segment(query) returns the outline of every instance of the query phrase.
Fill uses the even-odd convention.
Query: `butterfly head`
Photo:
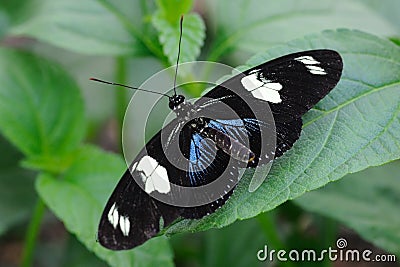
[[[176,109],[185,101],[185,97],[182,95],[175,95],[169,98],[169,107],[171,110],[175,110]]]

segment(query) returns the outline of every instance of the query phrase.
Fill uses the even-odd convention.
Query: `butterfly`
[[[141,245],[180,218],[198,219],[212,213],[225,204],[235,189],[243,170],[267,165],[290,149],[299,137],[302,127],[302,116],[330,92],[339,82],[343,67],[342,59],[337,51],[322,49],[299,52],[283,56],[246,70],[216,86],[195,102],[188,101],[184,96],[176,93],[174,84],[174,96],[164,95],[169,98],[169,108],[175,113],[176,117],[148,141],[144,148],[140,151],[120,180],[110,197],[101,216],[97,236],[99,243],[106,248],[113,250],[126,250]],[[104,81],[92,78],[92,80],[108,83]]]
[[[184,96],[176,94],[169,98],[169,106],[176,115],[174,119],[151,139],[133,161],[122,177],[108,201],[101,217],[98,232],[98,240],[104,247],[114,250],[130,249],[143,243],[179,218],[197,219],[214,212],[226,202],[233,191],[238,180],[239,168],[252,168],[268,163],[284,154],[299,138],[302,127],[302,115],[313,107],[335,87],[341,76],[343,65],[341,56],[333,50],[310,50],[287,55],[267,62],[247,70],[215,87],[194,103],[187,102]],[[196,206],[174,206],[154,198],[151,194],[166,195],[178,198],[181,192],[180,187],[200,187],[211,183],[223,175],[225,189],[214,201]],[[262,147],[262,133],[273,127],[274,122],[276,149],[270,149],[268,142]],[[268,110],[272,113],[273,123],[269,117],[261,117],[256,114]],[[173,154],[177,151],[182,154],[179,158]],[[175,185],[179,186],[173,191]]]

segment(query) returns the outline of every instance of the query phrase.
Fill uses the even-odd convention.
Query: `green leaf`
[[[382,36],[393,36],[398,32],[395,26],[360,2],[343,0],[332,1],[328,0],[316,1],[311,4],[309,0],[301,0],[293,2],[292,0],[272,1],[257,0],[249,1],[236,1],[234,5],[228,0],[208,1],[210,17],[215,19],[214,24],[214,36],[216,36],[209,59],[215,61],[227,53],[238,49],[252,53],[263,51],[268,48],[311,33],[319,32],[326,29],[348,28],[361,30]]]
[[[179,0],[158,0],[156,1],[158,8],[160,17],[165,19],[169,24],[171,24],[175,25],[177,21],[179,21],[181,15],[184,14],[188,13],[191,9],[193,5],[193,1],[191,0],[187,0],[183,1]]]
[[[383,166],[368,169],[358,173],[349,175],[337,182],[328,184],[326,187],[310,192],[295,200],[295,203],[307,210],[321,214],[332,218],[338,220],[356,231],[364,238],[374,244],[388,251],[400,255],[400,215],[397,211],[400,205],[400,186],[398,174],[400,173],[400,162],[397,161]]]
[[[10,0],[2,0],[1,4],[0,5],[0,39],[4,38],[3,37],[14,22],[18,19],[20,11],[29,0],[22,0],[18,1]]]
[[[14,225],[28,219],[36,199],[34,188],[34,182],[32,173],[19,167],[18,162],[22,155],[14,148],[0,135],[0,151],[2,152],[0,155],[0,229],[0,235]]]
[[[205,38],[205,26],[201,17],[196,14],[188,14],[184,16],[182,42],[181,47],[180,62],[186,62],[193,61],[198,57]],[[152,19],[152,23],[159,33],[159,40],[163,47],[163,52],[168,58],[171,65],[175,65],[177,59],[179,39],[180,32],[179,21],[180,21],[179,17],[175,18],[173,22],[168,22],[168,17],[164,17],[162,12],[157,12]]]
[[[113,154],[109,154],[93,147],[84,147],[76,156],[76,160],[72,166],[67,171],[62,179],[58,179],[48,174],[43,174],[38,177],[36,185],[37,190],[46,204],[63,222],[68,230],[72,233],[90,250],[113,266],[173,266],[172,259],[172,252],[168,242],[165,237],[154,238],[134,250],[118,252],[108,250],[100,246],[96,241],[96,237],[97,229],[101,214],[106,202],[107,198],[111,195],[111,191],[115,186],[126,166],[123,160]]]
[[[142,18],[140,1],[123,1],[87,0],[83,2],[79,0],[33,0],[32,3],[25,8],[24,16],[20,18],[20,22],[10,29],[10,34],[27,35],[60,47],[81,53],[115,55],[131,54],[135,55],[142,54],[146,51],[141,44],[141,40],[142,34],[139,27],[141,23],[130,18]],[[130,10],[129,14],[125,13],[127,9]]]
[[[33,55],[0,48],[0,106],[0,130],[8,140],[20,150],[37,166],[47,166],[47,168],[59,170],[65,168],[72,153],[81,141],[85,130],[85,125],[83,113],[83,104],[78,87],[75,83],[64,71],[54,64]]]
[[[389,41],[358,31],[341,30],[337,31],[328,31],[299,39],[256,56],[249,61],[247,68],[280,56],[301,50],[307,50],[325,47],[337,50],[342,55],[344,62],[344,70],[341,80],[335,89],[312,110],[303,117],[304,124],[301,136],[290,151],[275,161],[267,180],[253,193],[248,193],[249,175],[245,175],[230,200],[215,213],[200,220],[184,220],[175,224],[169,229],[168,233],[205,230],[214,227],[222,227],[241,219],[251,218],[262,212],[270,210],[289,199],[293,199],[308,191],[318,188],[347,174],[360,171],[370,166],[375,166],[400,158],[400,75],[400,48]]]

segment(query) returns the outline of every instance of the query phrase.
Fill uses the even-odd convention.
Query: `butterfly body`
[[[216,129],[210,127],[206,127],[202,129],[201,128],[200,133],[202,137],[211,139],[215,144],[218,147],[223,151],[234,159],[245,163],[254,161],[255,154],[246,146],[238,141],[234,138]]]
[[[204,138],[208,138],[214,142],[216,146],[229,155],[233,158],[240,161],[245,162],[252,162],[255,157],[254,153],[247,147],[234,138],[217,129],[210,127],[208,127],[209,119],[204,117],[194,117],[201,108],[196,106],[196,104],[186,103],[184,96],[180,95],[175,96],[170,98],[169,103],[169,107],[175,112],[180,123],[188,123],[189,126],[194,133],[197,133]]]
[[[240,178],[241,171],[247,168],[264,166],[290,149],[299,137],[302,126],[302,115],[314,106],[334,88],[340,79],[343,65],[340,55],[333,50],[311,50],[287,55],[261,64],[231,78],[214,88],[194,103],[187,101],[184,96],[175,94],[169,98],[169,106],[177,117],[155,135],[138,154],[122,177],[107,203],[99,224],[98,237],[100,244],[112,250],[130,249],[143,243],[179,218],[197,219],[214,212],[228,200]]]

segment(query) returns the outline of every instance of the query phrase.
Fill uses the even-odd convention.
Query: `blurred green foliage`
[[[333,245],[343,233],[337,225],[337,221],[357,232],[366,240],[387,251],[400,256],[399,218],[395,208],[400,205],[399,171],[397,162],[353,175],[369,167],[381,165],[400,158],[400,47],[399,1],[357,0],[244,1],[108,0],[1,0],[0,7],[0,222],[0,248],[5,252],[17,241],[17,251],[22,251],[14,261],[0,257],[1,266],[102,266],[263,266],[270,264],[257,261],[256,252],[265,245],[275,249],[314,248],[319,251]],[[294,51],[319,48],[330,48],[339,51],[345,60],[343,78],[335,90],[304,117],[304,129],[301,137],[292,150],[275,163],[269,177],[255,193],[247,192],[248,182],[245,177],[228,203],[214,214],[200,220],[183,220],[166,230],[167,235],[154,238],[134,250],[116,253],[100,247],[95,240],[97,225],[106,200],[126,167],[120,155],[103,151],[99,146],[115,148],[118,152],[123,115],[129,100],[128,92],[89,83],[88,78],[92,76],[138,85],[162,68],[175,64],[181,14],[185,14],[181,61],[206,60],[245,65],[239,68],[246,68]],[[57,225],[59,219],[69,232],[57,231],[55,241],[45,239]],[[182,72],[179,77],[183,82],[194,79],[194,73]],[[185,87],[186,93],[196,97],[200,93],[198,87]],[[276,266],[302,266],[290,262],[277,262]],[[314,266],[331,266],[331,262],[320,262]],[[314,192],[306,192],[340,180]],[[141,118],[139,105],[137,119]],[[297,198],[294,205],[288,201]]]

